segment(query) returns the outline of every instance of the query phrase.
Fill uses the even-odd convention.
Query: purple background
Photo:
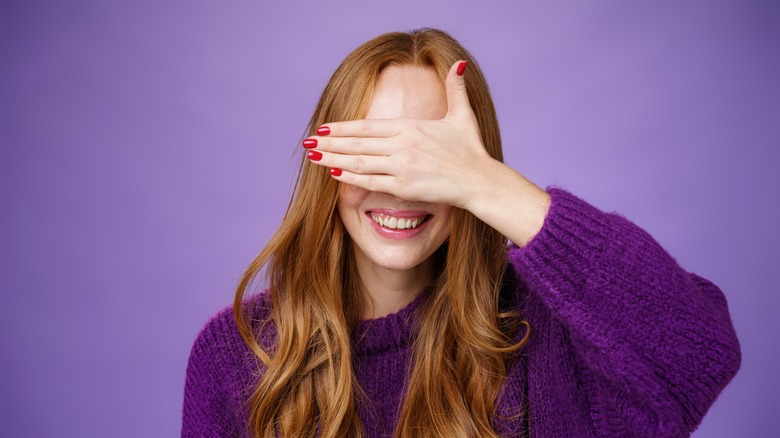
[[[179,434],[184,373],[190,345],[209,316],[229,304],[241,272],[279,224],[288,200],[303,131],[324,84],[339,62],[361,42],[386,31],[432,26],[448,30],[471,50],[487,74],[500,117],[508,163],[541,186],[559,184],[603,209],[620,211],[653,234],[683,266],[715,281],[725,292],[743,348],[743,368],[709,412],[694,437],[766,436],[775,428],[779,393],[777,327],[770,319],[779,306],[777,281],[780,210],[777,205],[780,50],[780,15],[777,2],[748,1],[432,2],[314,2],[307,4],[253,1],[22,1],[0,5],[0,136],[1,250],[0,271],[0,420],[3,436],[159,437]]]

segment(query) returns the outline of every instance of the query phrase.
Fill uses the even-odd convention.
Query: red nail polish
[[[341,176],[342,172],[342,170],[338,168],[332,168],[330,170],[330,174],[333,176],[337,176],[335,177]]]
[[[306,148],[314,148],[316,147],[318,143],[316,139],[305,139],[303,142],[303,147]]]
[[[322,126],[316,129],[317,134],[321,136],[327,136],[331,132],[329,127],[325,126]]]
[[[464,73],[466,69],[467,65],[467,61],[463,61],[458,65],[456,73],[458,76],[462,76]]]
[[[317,151],[312,150],[308,152],[307,157],[312,161],[317,161],[321,160],[322,156],[322,154],[321,153]]]

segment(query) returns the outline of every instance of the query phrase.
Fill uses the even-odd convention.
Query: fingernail
[[[303,142],[303,147],[306,148],[314,148],[316,147],[318,143],[316,139],[305,139]]]
[[[466,69],[467,65],[467,61],[463,61],[458,65],[456,73],[458,76],[462,76],[464,73]]]
[[[333,176],[337,176],[335,177],[341,176],[342,172],[342,170],[338,168],[332,168],[330,170],[330,174]]]
[[[308,152],[307,157],[312,161],[317,161],[321,160],[322,156],[322,154],[321,153],[317,151],[312,150]]]
[[[327,136],[330,132],[330,128],[326,126],[322,126],[316,129],[317,134],[321,136]]]

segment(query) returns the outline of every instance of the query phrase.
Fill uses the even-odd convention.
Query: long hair
[[[360,283],[355,264],[352,244],[336,209],[338,185],[325,167],[312,165],[303,157],[293,197],[279,229],[244,273],[235,295],[234,314],[243,339],[266,368],[248,400],[248,426],[255,437],[302,436],[342,437],[363,435],[356,405],[362,393],[352,371],[351,333],[359,318]],[[529,331],[519,343],[512,339],[521,322],[519,313],[500,310],[500,292],[507,265],[506,238],[465,210],[454,208],[451,234],[439,252],[438,272],[422,304],[403,403],[396,431],[396,436],[471,437],[497,436],[492,426],[499,394],[511,357],[527,340]],[[466,49],[444,31],[426,28],[404,33],[398,32],[383,34],[361,45],[342,62],[326,85],[306,131],[313,136],[317,127],[330,122],[360,119],[366,115],[379,72],[388,65],[418,65],[434,69],[443,83],[451,65],[461,58],[470,63],[464,80],[487,152],[496,160],[503,160],[498,123],[488,86],[478,65]],[[247,291],[262,273],[271,296],[271,320],[253,325],[251,310],[245,304]],[[274,323],[277,335],[270,346],[260,343],[266,323]]]

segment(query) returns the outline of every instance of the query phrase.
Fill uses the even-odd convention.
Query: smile
[[[425,215],[416,217],[398,217],[389,215],[370,212],[370,217],[380,226],[390,229],[397,229],[399,230],[416,228],[428,219],[429,215]]]

